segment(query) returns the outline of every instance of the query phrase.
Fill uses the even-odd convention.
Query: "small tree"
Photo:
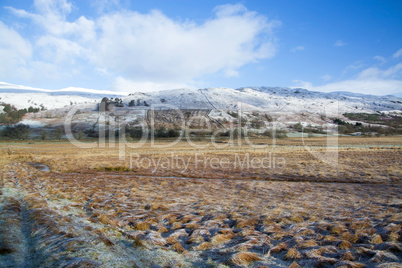
[[[79,140],[82,140],[84,137],[85,136],[83,132],[81,131],[79,131],[76,136],[77,136],[78,141]]]
[[[235,128],[233,131],[233,138],[243,138],[248,136],[248,134],[246,130],[242,128],[238,129],[239,128]]]
[[[167,133],[167,136],[170,137],[178,137],[180,136],[180,132],[178,130],[174,129],[169,129]]]
[[[7,126],[5,132],[5,136],[10,138],[11,139],[17,139],[22,140],[27,139],[30,133],[30,126],[28,125],[22,124],[18,124],[14,126]]]
[[[3,109],[4,112],[8,114],[9,114],[13,111],[16,111],[16,108],[13,106],[9,104],[6,104]]]
[[[58,140],[62,140],[61,139],[64,134],[64,130],[63,127],[60,127],[56,128],[54,132],[53,137]]]
[[[40,111],[40,109],[39,108],[35,108],[31,106],[30,106],[27,111],[30,113],[36,113]]]
[[[41,140],[45,140],[47,138],[48,134],[46,130],[42,129],[40,132],[40,136]]]
[[[143,131],[142,127],[131,127],[127,125],[125,131],[125,133],[129,134],[131,138],[139,138],[143,137]]]
[[[295,124],[292,126],[293,129],[299,132],[303,131],[303,126],[300,122]]]
[[[159,127],[159,128],[155,130],[155,137],[167,137],[167,132],[168,132],[166,128],[164,127]]]
[[[264,124],[261,120],[257,119],[253,119],[251,122],[251,127],[254,128],[259,129],[264,126]]]
[[[278,138],[278,139],[287,138],[287,132],[284,130],[282,130],[278,129],[274,131],[268,129],[264,131],[262,135],[273,139]]]
[[[116,98],[114,102],[114,105],[117,107],[124,107],[124,106],[123,102],[121,98]]]

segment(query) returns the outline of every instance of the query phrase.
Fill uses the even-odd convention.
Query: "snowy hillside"
[[[326,93],[309,91],[304,89],[257,87],[253,88],[241,88],[237,89],[223,88],[211,88],[194,90],[186,89],[170,90],[148,93],[134,93],[122,99],[127,106],[130,101],[145,102],[149,105],[170,105],[182,109],[195,109],[230,110],[241,109],[245,111],[262,111],[284,113],[308,113],[325,114],[330,116],[340,114],[347,112],[364,113],[370,113],[380,111],[402,111],[402,99],[392,96],[376,96],[343,92]]]
[[[227,88],[181,89],[167,90],[147,93],[137,92],[127,95],[112,92],[84,89],[70,88],[59,90],[46,90],[13,85],[5,83],[0,83],[0,103],[12,104],[18,108],[43,107],[47,109],[38,113],[27,113],[20,122],[35,127],[55,128],[64,124],[68,113],[73,106],[77,112],[72,121],[75,132],[92,130],[96,132],[101,125],[110,129],[125,125],[131,125],[141,122],[149,122],[150,114],[154,118],[157,125],[169,128],[180,128],[184,113],[193,125],[208,121],[213,128],[227,128],[226,122],[236,122],[240,110],[242,119],[255,122],[266,128],[274,120],[279,128],[288,128],[298,123],[316,127],[325,124],[331,125],[333,118],[340,118],[354,124],[356,122],[344,116],[345,113],[360,114],[390,114],[392,118],[402,116],[402,98],[391,96],[378,96],[341,92],[326,93],[309,91],[305,89],[296,89],[276,87],[246,87],[235,89]],[[98,108],[101,100],[107,96],[106,108],[110,122],[101,122]],[[151,114],[149,109],[156,109]]]
[[[69,88],[58,90],[46,90],[14,85],[0,82],[0,102],[12,104],[18,108],[37,107],[43,106],[47,109],[61,108],[79,104],[98,104],[103,97],[113,98],[120,97],[123,101],[124,107],[135,106],[142,109],[148,109],[158,104],[160,109],[170,109],[174,108],[183,109],[233,110],[241,109],[245,111],[264,111],[274,113],[297,114],[322,114],[333,116],[347,112],[360,113],[387,112],[393,111],[398,112],[402,111],[402,98],[391,96],[378,96],[359,94],[347,92],[338,92],[326,93],[310,91],[298,88],[294,89],[277,87],[245,87],[236,89],[224,88],[188,89],[177,89],[146,93],[138,92],[127,95],[122,93],[78,88]]]
[[[27,108],[31,106],[35,108],[44,107],[47,109],[54,109],[77,104],[89,103],[93,103],[97,102],[104,97],[120,97],[125,95],[120,93],[80,88],[69,88],[57,90],[48,90],[16,85],[0,82],[0,102],[14,105],[17,109]]]

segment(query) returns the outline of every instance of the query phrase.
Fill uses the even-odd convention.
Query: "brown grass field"
[[[158,149],[148,143],[137,149],[126,148],[124,160],[119,160],[119,144],[106,144],[105,148],[82,149],[66,142],[0,143],[0,267],[401,267],[402,233],[402,137],[339,137],[339,149],[330,148],[330,152],[338,152],[336,164],[322,161],[314,155],[326,153],[326,138],[307,138],[306,142],[313,153],[307,151],[299,137],[280,140],[257,139],[252,142],[261,145],[258,149],[247,145],[216,148],[206,141],[194,141],[196,148],[183,141],[172,147],[160,148],[172,141],[157,141]],[[222,139],[220,146],[229,145]]]

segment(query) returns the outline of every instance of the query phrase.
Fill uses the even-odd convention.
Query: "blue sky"
[[[402,1],[397,0],[361,1],[328,0],[294,1],[189,1],[179,0],[161,1],[98,0],[90,1],[66,0],[43,0],[27,1],[1,0],[0,5],[0,81],[22,85],[52,89],[76,87],[132,92],[188,87],[194,88],[217,87],[270,86],[300,87],[321,91],[348,91],[380,95],[402,95]]]

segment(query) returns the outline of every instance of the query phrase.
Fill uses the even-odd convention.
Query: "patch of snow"
[[[24,119],[17,124],[23,124],[28,125],[32,128],[37,128],[44,127],[46,124],[42,122],[38,121],[31,120],[27,119]]]
[[[69,88],[53,91],[14,85],[0,82],[0,101],[14,105],[18,108],[38,107],[42,105],[49,109],[56,109],[69,110],[72,105],[79,105],[86,113],[95,110],[97,105],[103,97],[113,98],[120,97],[123,101],[124,107],[115,109],[122,109],[126,111],[154,109],[199,109],[210,110],[210,116],[217,119],[231,118],[225,111],[240,109],[244,112],[258,111],[266,113],[280,119],[286,118],[286,121],[312,121],[311,116],[338,117],[347,112],[360,113],[375,113],[379,111],[395,114],[401,114],[402,108],[402,98],[391,96],[376,96],[345,92],[337,92],[327,93],[311,91],[299,88],[265,87],[245,87],[236,89],[224,88],[186,89],[186,88],[147,93],[137,92],[133,93],[128,96],[119,95],[113,92],[75,88]],[[128,107],[129,103],[134,100],[136,106]]]

